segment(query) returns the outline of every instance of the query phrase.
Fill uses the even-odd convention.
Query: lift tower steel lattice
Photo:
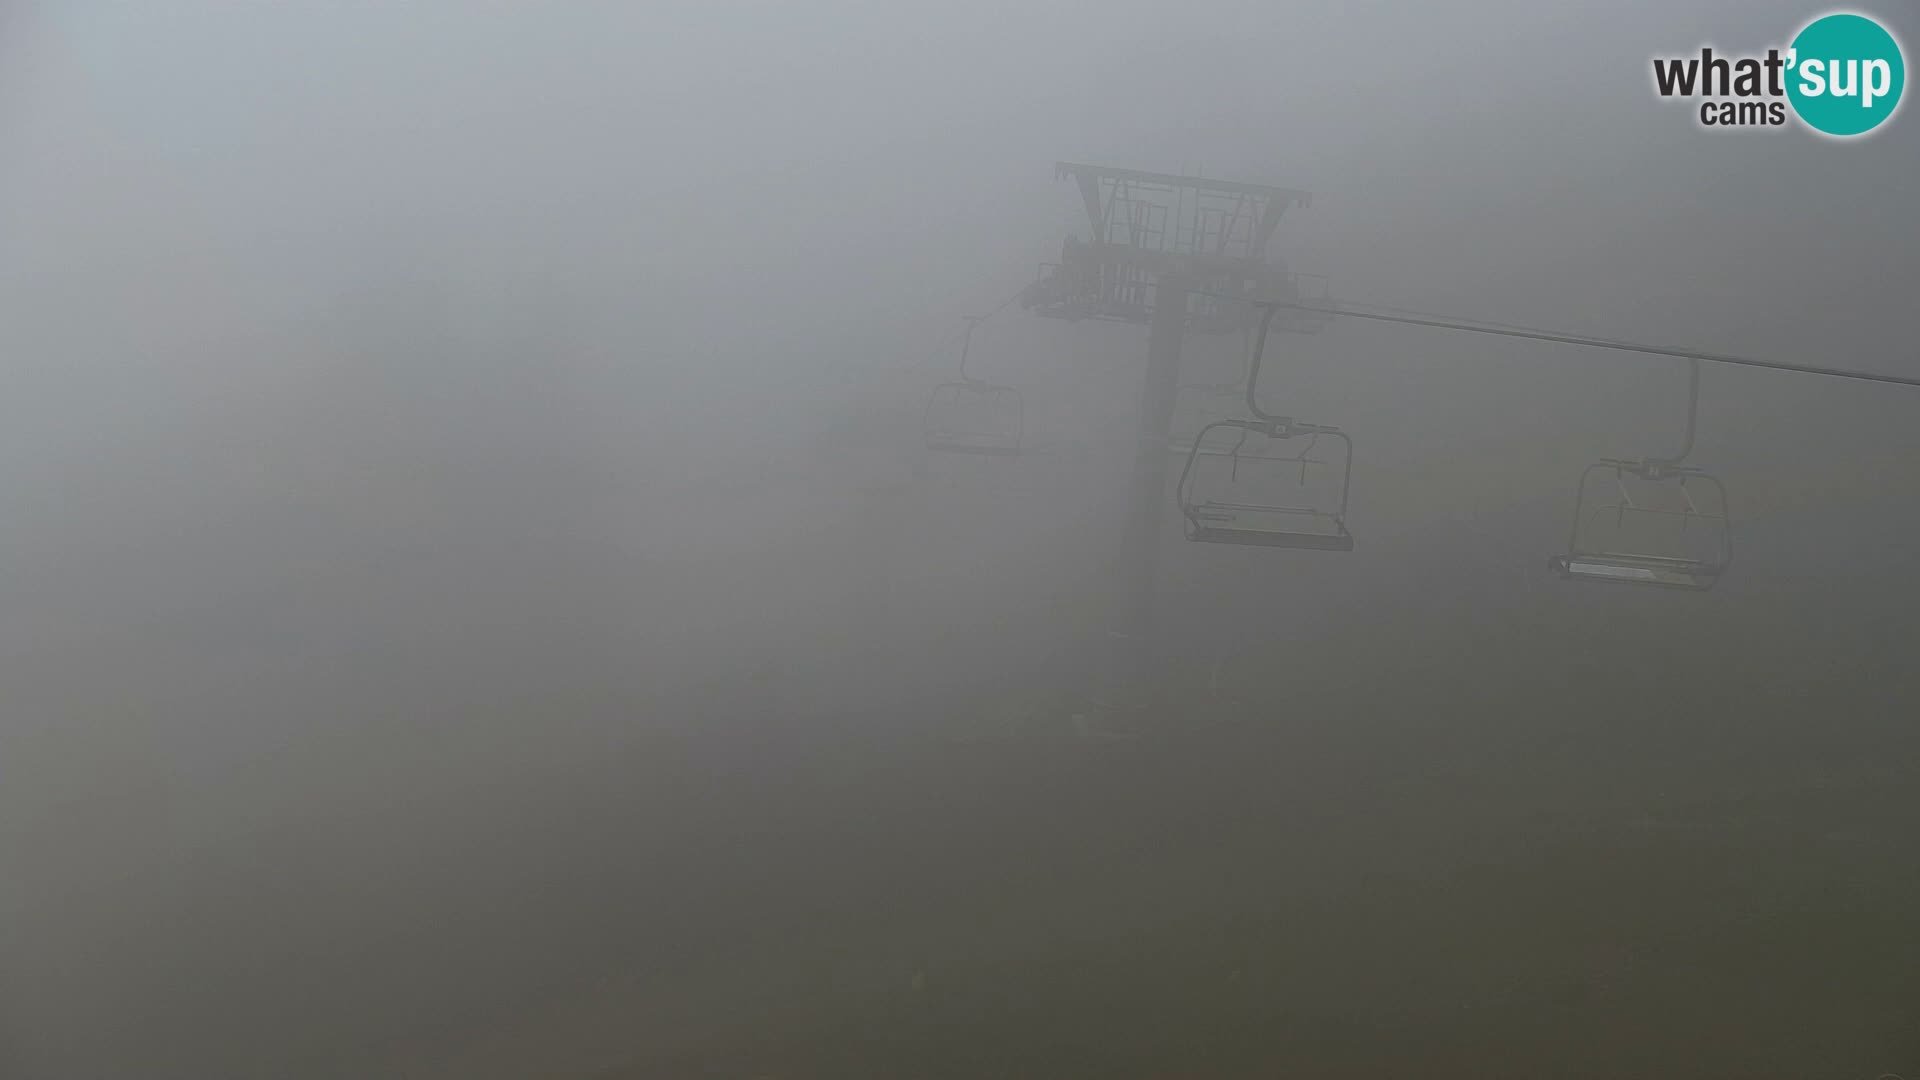
[[[1124,556],[1125,597],[1119,634],[1128,645],[1119,670],[1135,679],[1149,671],[1158,651],[1156,639],[1156,567],[1169,478],[1169,446],[1185,334],[1236,331],[1260,321],[1260,302],[1326,305],[1325,279],[1293,274],[1265,254],[1281,217],[1290,206],[1307,206],[1310,193],[1294,189],[1060,162],[1055,177],[1076,182],[1088,218],[1089,238],[1068,237],[1059,262],[1042,265],[1040,277],[1022,298],[1024,306],[1038,315],[1073,320],[1092,318],[1148,325],[1149,357],[1141,400]],[[1275,329],[1315,333],[1331,318],[1327,312],[1294,308],[1281,311]]]

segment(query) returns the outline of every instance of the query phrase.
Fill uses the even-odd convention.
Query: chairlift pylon
[[[1354,538],[1345,526],[1352,465],[1352,440],[1336,427],[1306,423],[1262,410],[1256,392],[1267,337],[1277,307],[1267,308],[1250,352],[1244,399],[1253,419],[1219,419],[1202,427],[1190,448],[1175,492],[1189,541],[1336,551],[1353,551]],[[1336,461],[1314,455],[1322,440],[1340,443],[1337,486],[1326,472]],[[1233,444],[1208,446],[1208,436],[1215,431],[1234,431]],[[1275,445],[1305,438],[1301,449],[1291,454],[1271,452]],[[1225,483],[1218,478],[1219,468],[1202,468],[1202,458],[1226,460]],[[1298,499],[1280,495],[1290,479]],[[1248,449],[1248,437],[1261,439],[1261,445]],[[1327,482],[1309,484],[1313,476],[1327,476]]]
[[[1679,452],[1669,456],[1634,459],[1602,458],[1581,473],[1566,553],[1550,557],[1548,567],[1563,579],[1695,590],[1711,589],[1733,559],[1725,485],[1701,468],[1682,464],[1695,447],[1701,361],[1690,360],[1687,422]]]
[[[966,372],[973,330],[984,317],[969,317],[962,346],[958,378],[936,386],[929,396],[923,422],[925,444],[929,450],[992,456],[1013,456],[1021,453],[1024,436],[1024,403],[1019,391],[1012,387],[995,384],[972,377]]]

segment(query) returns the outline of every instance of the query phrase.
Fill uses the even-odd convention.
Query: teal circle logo
[[[1837,13],[1818,18],[1800,31],[1791,44],[1788,97],[1797,115],[1813,129],[1831,136],[1846,137],[1861,135],[1874,130],[1896,112],[1904,89],[1904,60],[1897,40],[1875,20],[1857,14]]]

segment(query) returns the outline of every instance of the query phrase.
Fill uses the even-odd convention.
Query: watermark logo
[[[1879,128],[1896,114],[1904,92],[1905,70],[1901,45],[1882,24],[1865,15],[1843,12],[1824,15],[1803,26],[1786,48],[1772,47],[1763,54],[1729,57],[1704,46],[1697,56],[1655,57],[1652,62],[1654,89],[1662,99],[1698,100],[1697,123],[1706,128],[1775,128],[1787,125],[1790,115],[1821,135],[1840,138],[1862,136]]]

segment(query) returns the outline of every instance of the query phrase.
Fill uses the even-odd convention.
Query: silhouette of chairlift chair
[[[1021,453],[1024,434],[1024,412],[1022,396],[1015,388],[983,381],[969,376],[966,369],[972,333],[980,318],[969,318],[961,352],[959,378],[936,386],[929,397],[923,423],[925,444],[929,450],[992,456],[1013,456]]]
[[[1337,428],[1303,422],[1263,411],[1257,401],[1257,386],[1267,335],[1277,308],[1267,308],[1251,353],[1244,397],[1253,419],[1218,419],[1201,428],[1189,449],[1176,491],[1188,541],[1249,546],[1339,551],[1353,551],[1354,540],[1345,523],[1351,478],[1351,439]],[[1312,470],[1331,469],[1337,462],[1314,454],[1323,439],[1340,444],[1338,496],[1297,503],[1278,501],[1242,475],[1252,469],[1272,483],[1274,477],[1290,475],[1303,493]],[[1227,459],[1226,493],[1198,495],[1201,458]],[[1231,446],[1208,445],[1208,436],[1218,428],[1237,432]],[[1296,453],[1274,453],[1276,446],[1300,438],[1307,440]],[[1246,444],[1251,436],[1262,441],[1250,453]],[[1250,492],[1242,497],[1221,497],[1235,491]]]
[[[1548,567],[1563,579],[1693,590],[1710,590],[1731,562],[1732,554],[1726,492],[1720,481],[1699,468],[1682,464],[1694,447],[1701,362],[1691,361],[1686,432],[1679,452],[1669,457],[1631,460],[1604,458],[1582,471],[1566,554],[1551,556]]]

